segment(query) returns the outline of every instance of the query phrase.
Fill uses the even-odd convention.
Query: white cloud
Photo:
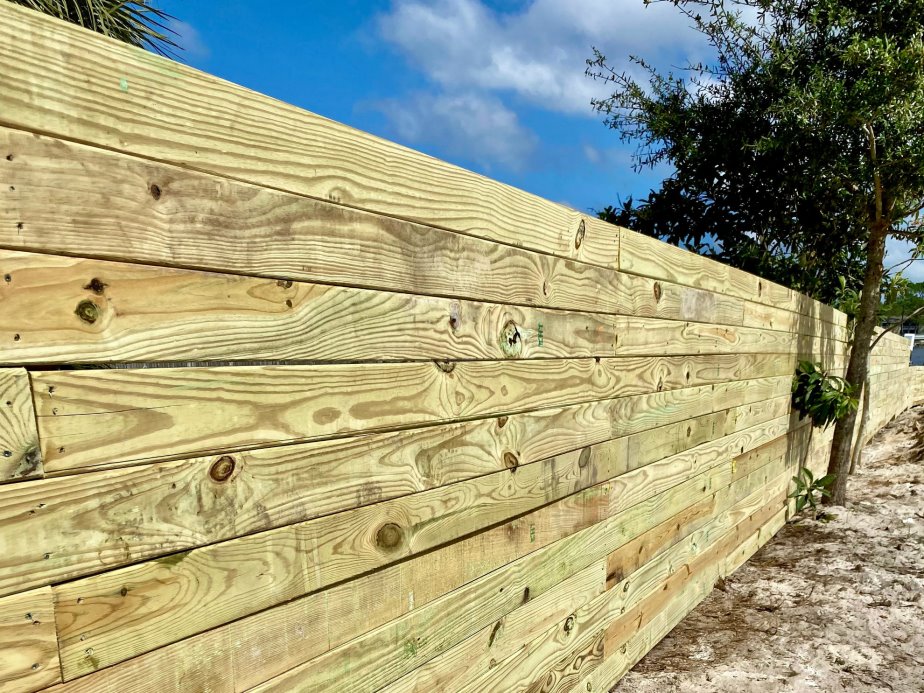
[[[203,40],[201,35],[195,27],[188,23],[174,18],[167,19],[166,25],[169,30],[168,34],[183,50],[178,52],[180,56],[187,56],[202,59],[208,58],[211,54],[210,50]]]
[[[512,170],[521,170],[528,164],[537,144],[535,135],[521,124],[516,114],[495,97],[468,92],[436,95],[420,93],[398,99],[392,99],[375,104],[375,108],[386,114],[396,135],[404,141],[438,146],[447,154],[467,159],[489,170],[496,163]]]
[[[618,67],[628,67],[628,54],[663,58],[655,64],[685,64],[687,57],[695,61],[708,53],[701,37],[687,27],[687,21],[672,5],[646,5],[640,0],[535,0],[517,12],[497,13],[478,0],[396,0],[391,11],[378,19],[380,33],[418,69],[443,88],[512,93],[547,110],[591,116],[590,98],[607,94],[607,87],[584,76],[585,62],[595,46],[610,51]]]

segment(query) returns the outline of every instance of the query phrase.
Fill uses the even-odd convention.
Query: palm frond
[[[164,11],[151,5],[149,0],[9,0],[15,3],[76,24],[118,40],[174,58],[180,47],[174,39],[178,35],[168,26],[172,17]]]

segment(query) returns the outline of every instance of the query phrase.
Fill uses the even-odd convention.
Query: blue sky
[[[162,0],[157,4],[175,16],[185,63],[319,114],[384,137],[584,211],[615,203],[618,196],[643,195],[657,185],[667,170],[634,172],[630,164],[634,145],[621,143],[616,132],[607,129],[589,105],[590,98],[606,90],[584,76],[584,62],[596,45],[621,66],[629,54],[639,54],[664,67],[703,57],[704,45],[671,6],[644,6],[642,0],[346,0],[335,3],[234,0],[206,2]]]

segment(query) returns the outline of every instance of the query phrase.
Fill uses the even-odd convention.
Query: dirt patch
[[[805,518],[786,526],[742,568],[723,582],[615,687],[612,693],[656,693],[842,691],[924,693],[924,436],[924,407],[916,407],[901,415],[867,446],[859,472],[850,480],[850,504],[826,524]]]

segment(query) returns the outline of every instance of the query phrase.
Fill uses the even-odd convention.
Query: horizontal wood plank
[[[17,51],[0,51],[0,92],[3,96],[1,122],[15,128],[40,132],[233,178],[399,218],[410,219],[515,246],[614,267],[618,256],[618,229],[595,218],[210,76],[183,65],[33,12],[5,5],[0,8],[0,45],[18,45]]]
[[[5,364],[125,361],[243,361],[250,360],[395,361],[463,359],[514,359],[651,354],[732,353],[824,353],[833,357],[843,352],[843,342],[824,336],[795,335],[782,331],[674,320],[532,308],[226,274],[0,250],[0,267],[9,281],[0,282],[0,340]]]
[[[624,444],[606,445],[607,455],[619,453],[612,475],[634,469],[702,443],[787,415],[789,396],[697,416],[697,410],[673,404],[666,394],[629,398],[612,407],[575,407],[534,416],[524,415],[300,445],[285,446],[64,477],[0,489],[0,517],[4,550],[0,557],[0,594],[66,580],[244,535],[459,482],[514,467],[519,469],[557,455],[556,464],[563,466],[577,459],[587,465],[598,452],[591,446],[624,436]],[[690,395],[689,403],[709,409],[721,405],[709,389]],[[631,426],[614,429],[607,418],[635,412]],[[659,401],[664,410],[655,418],[649,413]]]
[[[509,246],[184,169],[82,145],[0,127],[0,149],[13,158],[0,163],[5,186],[0,184],[0,247],[180,267],[399,292],[593,312],[601,312],[741,325],[745,302],[738,299]],[[773,328],[758,317],[752,326]]]
[[[624,468],[624,455],[606,445],[600,454],[576,454],[511,472],[504,472],[284,528],[258,534],[61,585],[55,589],[65,678],[70,678],[214,626],[463,537],[474,529],[487,527],[569,495],[602,479],[611,479]],[[684,487],[683,480],[722,462],[721,447],[712,442],[681,460],[670,458],[607,481],[607,516],[614,515],[669,489]],[[763,442],[759,428],[743,431],[735,440],[748,447]],[[776,437],[789,424],[780,420],[769,435]],[[92,661],[83,654],[89,646],[95,653]]]
[[[286,444],[344,435],[553,408],[627,396],[709,386],[740,392],[743,386],[731,383],[773,378],[771,385],[789,381],[794,359],[772,355],[732,356],[708,356],[494,362],[241,367],[51,371],[33,373],[34,395],[45,470],[49,474],[270,445]]]

